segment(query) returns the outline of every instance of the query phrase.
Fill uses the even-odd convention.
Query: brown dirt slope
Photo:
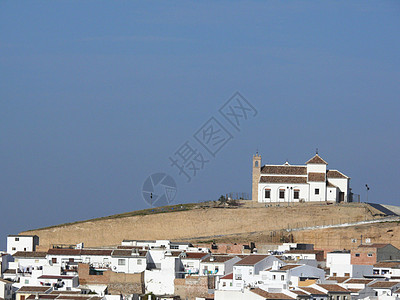
[[[35,234],[39,236],[41,248],[45,249],[54,244],[76,244],[82,242],[88,247],[120,244],[123,239],[155,239],[188,240],[210,236],[239,235],[248,235],[254,232],[268,232],[290,228],[297,228],[309,226],[345,223],[351,221],[357,221],[374,218],[373,213],[363,204],[328,205],[324,204],[299,204],[293,207],[266,207],[262,205],[248,203],[241,208],[221,208],[194,206],[187,210],[168,213],[146,214],[126,214],[118,217],[114,216],[39,229],[22,232],[21,234]]]

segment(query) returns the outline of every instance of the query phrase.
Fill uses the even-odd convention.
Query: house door
[[[339,202],[344,202],[344,192],[339,192]]]

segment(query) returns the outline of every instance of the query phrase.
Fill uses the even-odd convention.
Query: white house
[[[378,281],[369,285],[369,287],[373,289],[375,292],[375,296],[381,297],[386,296],[393,296],[393,295],[400,287],[400,282],[398,281]]]
[[[14,269],[25,269],[41,267],[48,264],[47,257],[46,259],[47,253],[45,252],[30,251],[22,252],[24,251],[19,251],[15,253],[14,252],[13,258],[14,256],[14,262],[10,263],[10,266]]]
[[[73,276],[63,275],[42,275],[38,277],[39,284],[45,286],[51,286],[57,289],[57,290],[70,291],[78,288],[79,284],[78,276],[77,275]]]
[[[8,269],[9,269],[9,263],[14,261],[14,258],[10,254],[2,252],[0,255],[0,278],[3,277],[3,273]]]
[[[151,292],[156,295],[170,295],[174,294],[174,279],[183,277],[182,275],[183,271],[180,260],[179,256],[180,252],[173,252],[169,250],[161,249],[153,249],[149,250],[148,259],[152,262],[148,264],[148,269],[144,272],[145,288],[147,293]]]
[[[337,170],[327,170],[328,163],[317,154],[305,163],[307,165],[291,165],[287,162],[282,165],[272,165],[272,164],[261,166],[261,156],[257,154],[253,158],[253,175],[252,200],[260,202],[271,203],[284,202],[288,203],[297,202],[323,201],[340,202],[351,202],[351,197],[349,184],[350,178]]]
[[[216,290],[214,296],[214,300],[263,300],[267,299],[286,300],[293,300],[297,298],[295,293],[287,290],[283,290],[280,292],[268,292],[259,288],[245,288],[242,290],[235,291],[233,290]]]
[[[36,251],[36,246],[39,245],[39,237],[35,235],[8,235],[7,240],[7,252],[12,255],[17,252],[20,251]]]
[[[273,266],[274,261],[279,261],[277,262],[284,263],[274,256],[264,255],[248,255],[233,266],[233,287],[237,289],[241,289],[248,286],[256,286],[257,282],[260,277],[260,271],[264,270]]]
[[[121,249],[117,249],[112,252],[110,264],[111,269],[115,272],[122,273],[127,273],[131,274],[136,273],[140,273],[146,270],[147,264],[147,251],[139,250],[135,249],[129,250]]]
[[[392,278],[399,279],[400,277],[400,263],[399,261],[395,261],[393,262],[390,261],[386,262],[379,262],[373,266],[373,274],[376,275],[380,275],[390,279]]]
[[[179,256],[181,260],[181,261],[185,274],[191,275],[195,274],[199,274],[200,268],[200,264],[201,260],[211,255],[209,253],[199,252],[182,252]]]
[[[9,300],[11,300],[13,296],[13,287],[12,289],[13,282],[0,278],[0,299]]]
[[[324,270],[314,267],[307,265],[290,264],[284,265],[278,262],[274,262],[272,267],[264,271],[259,272],[261,276],[259,286],[263,288],[276,288],[287,289],[291,286],[292,287],[298,287],[303,281],[303,283],[309,280],[320,280],[324,278],[325,274]]]
[[[369,265],[357,265],[351,264],[351,252],[344,250],[342,251],[334,251],[327,254],[326,267],[330,268],[330,276],[339,277],[347,277],[362,278],[365,276],[372,276],[373,272],[373,266]]]
[[[60,266],[64,268],[69,264],[67,263],[76,262],[84,262],[86,261],[82,261],[81,254],[81,249],[69,249],[57,248],[53,248],[48,250],[47,254],[47,258],[50,265]]]
[[[232,255],[216,255],[214,254],[205,258],[201,260],[200,265],[200,275],[206,275],[210,274],[215,275],[220,277],[233,272],[233,268],[234,264],[238,263],[242,259],[240,257]]]

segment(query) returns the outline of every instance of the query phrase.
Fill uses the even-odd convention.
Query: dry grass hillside
[[[219,208],[201,204],[194,204],[162,208],[155,211],[147,210],[134,212],[74,223],[58,225],[46,228],[26,231],[20,234],[35,234],[39,236],[41,249],[47,248],[54,244],[76,244],[82,241],[88,247],[112,245],[120,244],[123,239],[155,239],[188,240],[194,241],[198,240],[217,239],[221,237],[229,237],[236,241],[253,237],[256,241],[258,236],[270,236],[273,232],[289,228],[297,228],[309,226],[345,223],[375,218],[373,209],[363,204],[355,204],[327,205],[323,203],[319,204],[300,204],[293,206],[268,207],[247,201],[243,201],[241,207],[229,208]],[[303,233],[302,239],[307,240],[313,239]]]

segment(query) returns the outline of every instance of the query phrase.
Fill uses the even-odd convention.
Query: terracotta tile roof
[[[327,177],[330,178],[350,178],[337,170],[327,170]]]
[[[308,173],[308,181],[315,182],[324,182],[325,180],[325,174],[323,173],[312,172]]]
[[[260,183],[291,183],[306,184],[307,182],[307,177],[291,176],[261,176],[260,181]]]
[[[266,291],[259,288],[254,288],[256,289],[251,289],[250,291],[260,296],[265,298],[266,299],[296,299],[294,298],[282,293],[270,293]]]
[[[143,249],[143,247],[141,246],[124,246],[120,245],[116,247],[118,248],[116,249]],[[148,249],[147,245],[145,248]]]
[[[136,255],[132,255],[132,250],[134,249],[129,250],[121,249],[117,249],[112,251],[112,255],[111,256],[129,257],[133,257]],[[145,257],[147,253],[147,251],[139,251],[137,252],[139,257]]]
[[[81,255],[99,256],[111,256],[111,254],[113,250],[94,249],[82,249],[81,251]]]
[[[308,293],[312,295],[325,295],[327,294],[322,291],[318,290],[314,288],[308,287],[301,287],[301,289]]]
[[[290,291],[298,295],[303,296],[307,296],[308,294],[302,291],[298,290],[292,290]]]
[[[50,255],[80,255],[81,251],[80,249],[69,249],[55,248],[51,248],[53,249],[49,249],[47,253]]]
[[[284,271],[292,269],[298,267],[302,266],[301,265],[293,264],[287,264],[289,265],[282,266],[280,269],[280,271]]]
[[[391,288],[399,284],[400,284],[400,282],[396,281],[379,281],[374,283],[368,286],[372,287],[370,288]]]
[[[12,284],[15,283],[8,280],[6,280],[2,278],[0,278],[0,282],[2,282],[8,284]]]
[[[8,237],[39,237],[36,235],[22,235],[16,234],[18,235],[8,235]]]
[[[328,181],[327,183],[327,187],[336,188],[338,187],[332,183]]]
[[[72,279],[76,276],[57,275],[41,275],[41,276],[37,278],[40,279]]]
[[[349,290],[340,286],[336,284],[318,284],[319,287],[321,287],[331,293],[349,293]]]
[[[347,281],[346,280],[346,284],[367,284],[372,282],[373,280],[373,279],[357,278],[352,278]]]
[[[47,254],[47,252],[41,252],[23,251],[19,251],[12,255],[13,257],[22,258],[20,257],[27,258],[45,258]]]
[[[16,291],[16,292],[21,293],[44,293],[52,289],[51,287],[41,286],[22,286],[21,288]]]
[[[357,293],[363,289],[350,288],[346,288],[352,293]]]
[[[400,287],[399,289],[394,292],[394,293],[399,294],[400,294]]]
[[[228,274],[222,277],[221,279],[233,279],[233,273],[229,273],[231,274]]]
[[[58,297],[58,295],[54,294],[39,294],[38,297],[38,299],[48,299],[52,300]],[[35,294],[31,294],[30,296],[25,299],[27,300],[32,300],[37,299]]]
[[[68,294],[66,295],[70,294],[69,295],[73,294],[71,295],[77,294],[81,294],[81,291],[65,291],[55,290],[50,293],[51,294]]]
[[[317,154],[316,155],[306,162],[306,164],[323,164],[327,165],[328,163],[324,160]]]
[[[360,248],[382,248],[388,245],[391,245],[387,243],[375,243],[373,244],[364,244],[357,246]]]
[[[203,253],[193,252],[186,252],[185,251],[186,255],[182,255],[181,259],[200,259],[207,255],[208,255],[208,253],[204,253],[203,251]]]
[[[268,255],[248,255],[248,256],[244,258],[235,264],[236,265],[238,266],[243,265],[247,265],[249,266],[254,265],[259,262],[268,257]]]
[[[180,256],[180,254],[184,251],[171,251],[169,256],[172,256],[176,257]]]
[[[90,295],[66,295],[60,294],[57,298],[57,300],[59,299],[74,300],[84,300],[93,299],[95,298]]]
[[[284,253],[297,254],[317,254],[322,253],[323,255],[324,251],[322,250],[298,250],[294,249],[294,250],[287,251]]]
[[[342,283],[351,278],[349,277],[340,277],[334,276],[330,276],[325,279],[327,280],[337,281],[337,283]]]
[[[263,174],[284,175],[307,175],[307,169],[305,166],[301,166],[281,165],[266,165],[261,168],[261,173]]]
[[[373,266],[376,268],[390,268],[399,269],[400,267],[400,262],[396,261],[398,262],[379,262]]]
[[[202,262],[213,263],[220,263],[228,261],[234,258],[236,256],[226,255],[213,255],[208,257],[207,257],[203,259],[202,258]],[[211,260],[212,259],[214,260]]]

